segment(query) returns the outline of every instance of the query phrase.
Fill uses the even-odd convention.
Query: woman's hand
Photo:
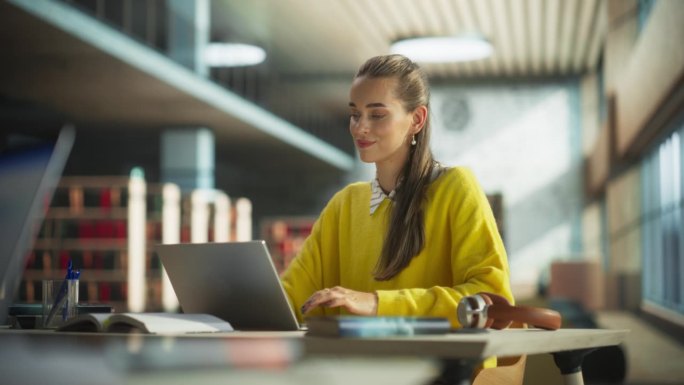
[[[377,314],[378,299],[375,292],[371,293],[355,291],[343,287],[337,286],[331,289],[327,288],[316,292],[305,302],[301,309],[302,315],[319,306],[330,308],[343,306],[350,314],[369,316],[373,316]]]

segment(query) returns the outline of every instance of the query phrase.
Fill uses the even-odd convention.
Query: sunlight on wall
[[[550,95],[542,102],[526,111],[474,146],[467,149],[446,152],[441,156],[448,164],[468,166],[477,174],[485,191],[499,191],[504,194],[507,206],[511,206],[548,185],[568,171],[571,165],[571,153],[569,143],[568,93],[561,90]]]

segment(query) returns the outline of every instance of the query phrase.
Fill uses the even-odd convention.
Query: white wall
[[[504,231],[511,269],[511,277],[515,293],[519,298],[535,293],[540,277],[544,276],[549,263],[556,258],[569,258],[582,249],[582,176],[579,90],[576,82],[565,82],[534,84],[461,85],[432,87],[432,147],[436,159],[448,165],[465,165],[472,169],[487,193],[502,193],[504,201]]]

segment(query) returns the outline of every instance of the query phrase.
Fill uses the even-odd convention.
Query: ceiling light
[[[401,54],[408,57],[413,61],[427,63],[456,62],[470,61],[482,59],[490,56],[493,51],[492,45],[484,37],[477,35],[465,35],[461,36],[441,37],[420,37],[400,40],[392,44],[391,48],[391,52],[397,54]]]
[[[210,43],[205,49],[204,58],[207,65],[213,67],[230,67],[256,65],[264,61],[266,57],[266,52],[260,47],[248,44],[234,43]]]

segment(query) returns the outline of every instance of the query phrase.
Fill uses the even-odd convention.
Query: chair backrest
[[[497,357],[497,367],[484,369],[478,372],[472,382],[473,385],[522,385],[524,377],[526,361],[526,355],[521,356],[505,357]],[[525,328],[525,324],[513,323],[510,328]]]
[[[479,372],[473,381],[473,385],[522,385],[523,383],[526,360],[526,355],[521,356],[509,357],[498,357],[497,362],[497,367],[484,369]]]

